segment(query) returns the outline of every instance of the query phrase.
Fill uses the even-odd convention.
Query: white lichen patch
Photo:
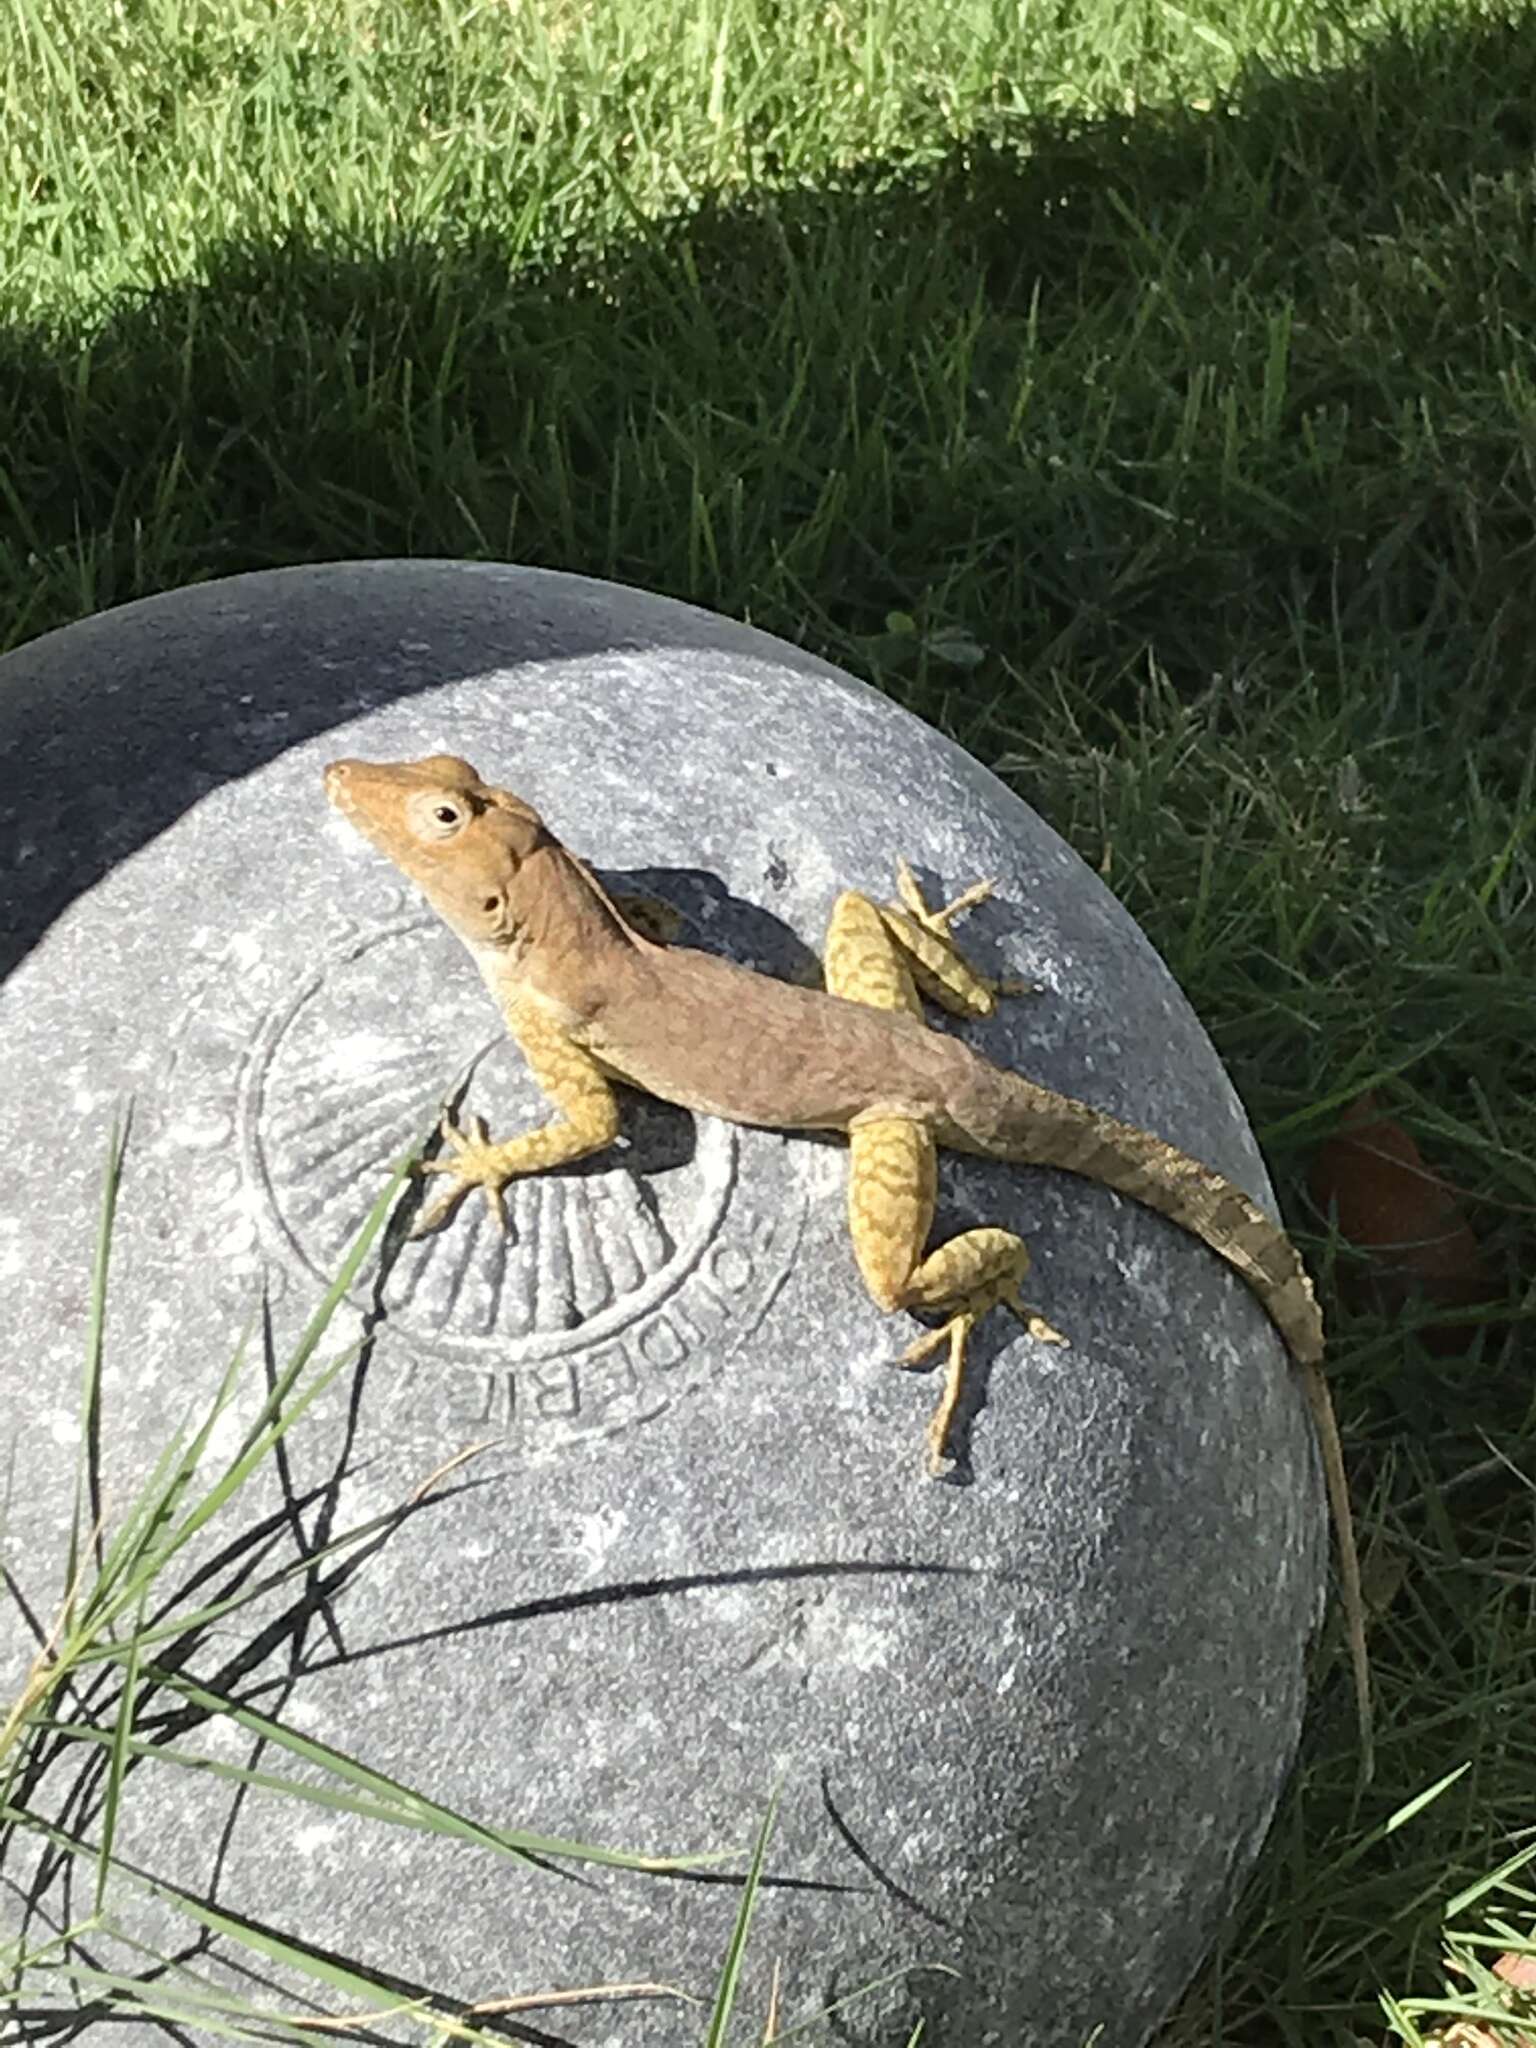
[[[829,1604],[816,1612],[809,1620],[806,1632],[806,1646],[810,1663],[818,1667],[849,1669],[861,1673],[877,1672],[891,1668],[894,1646],[891,1630],[872,1620],[860,1618]]]
[[[367,844],[341,813],[330,809],[320,829],[348,860],[360,864],[365,860],[377,860]]]
[[[842,1145],[802,1142],[795,1149],[792,1163],[805,1194],[811,1197],[822,1197],[834,1194],[844,1186],[847,1169],[847,1151]]]
[[[249,1423],[236,1412],[238,1404],[232,1404],[223,1410],[215,1420],[209,1433],[207,1455],[212,1460],[231,1459],[237,1454],[245,1439]]]
[[[593,1566],[600,1565],[607,1559],[621,1539],[628,1520],[626,1512],[620,1507],[608,1507],[578,1517],[576,1525],[577,1539],[574,1549]]]

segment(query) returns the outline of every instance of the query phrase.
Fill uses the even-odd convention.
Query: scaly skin
[[[1369,1692],[1358,1569],[1339,1436],[1322,1370],[1322,1317],[1300,1258],[1284,1231],[1231,1182],[1156,1136],[986,1061],[957,1038],[925,1028],[923,995],[961,1016],[988,1015],[1010,987],[979,976],[952,942],[950,923],[989,891],[978,883],[941,911],[929,908],[904,863],[895,904],[846,891],[835,904],[825,946],[826,991],[780,982],[720,958],[646,937],[649,911],[626,914],[529,807],[453,756],[403,763],[332,762],[325,774],[330,801],[410,878],[468,948],[541,1087],[561,1114],[548,1124],[498,1145],[477,1118],[466,1132],[444,1119],[445,1154],[422,1168],[451,1178],[417,1230],[437,1229],[475,1187],[502,1223],[504,1183],[607,1147],[619,1132],[615,1079],[694,1111],[767,1128],[840,1131],[850,1138],[849,1221],[855,1255],[869,1293],[882,1308],[936,1310],[947,1320],[908,1349],[906,1364],[948,1346],[944,1392],[929,1431],[930,1468],[942,1469],[972,1327],[994,1305],[1012,1308],[1040,1340],[1064,1342],[1019,1296],[1030,1255],[1020,1238],[998,1227],[969,1230],[926,1253],[934,1207],[936,1147],[1059,1168],[1105,1184],[1168,1217],[1220,1255],[1260,1298],[1300,1368],[1319,1435],[1339,1548],[1362,1734],[1369,1755]]]

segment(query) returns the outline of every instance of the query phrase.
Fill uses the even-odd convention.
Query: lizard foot
[[[952,944],[951,925],[955,919],[988,898],[996,887],[995,879],[978,880],[941,909],[934,909],[928,904],[912,868],[905,857],[898,857],[897,882],[900,905],[913,920],[936,937]]]
[[[953,1461],[949,1449],[949,1438],[963,1389],[967,1346],[976,1324],[991,1306],[1006,1306],[1020,1319],[1030,1337],[1042,1343],[1066,1346],[1070,1340],[1043,1317],[1028,1308],[1019,1297],[1016,1280],[1002,1289],[985,1291],[914,1342],[895,1362],[904,1369],[920,1368],[932,1354],[947,1344],[949,1351],[942,1390],[926,1433],[927,1463],[930,1476],[941,1477]]]
[[[897,857],[897,885],[899,902],[891,906],[935,939],[991,999],[1040,993],[1039,984],[1016,978],[997,979],[980,974],[955,941],[952,930],[954,921],[991,896],[996,887],[995,879],[978,880],[941,908],[930,906],[906,857]]]
[[[499,1148],[491,1141],[484,1118],[470,1117],[467,1130],[458,1128],[446,1114],[439,1125],[441,1139],[451,1148],[452,1156],[422,1161],[418,1170],[424,1174],[452,1174],[454,1182],[420,1214],[408,1236],[413,1239],[432,1234],[450,1219],[466,1195],[477,1187],[481,1189],[493,1221],[504,1234],[509,1228],[503,1193],[506,1172],[499,1159]]]
[[[948,1446],[949,1435],[963,1387],[966,1351],[972,1330],[979,1319],[980,1310],[963,1309],[910,1345],[896,1363],[907,1369],[919,1367],[936,1351],[947,1344],[949,1351],[943,1387],[926,1433],[927,1465],[930,1476],[941,1477],[952,1461]]]

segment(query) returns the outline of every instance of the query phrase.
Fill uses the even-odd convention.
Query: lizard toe
[[[407,1235],[407,1241],[414,1241],[432,1235],[450,1219],[469,1190],[469,1183],[462,1183],[451,1186],[420,1212]]]
[[[501,1182],[496,1180],[484,1180],[480,1184],[493,1227],[503,1236],[510,1235],[510,1223]]]

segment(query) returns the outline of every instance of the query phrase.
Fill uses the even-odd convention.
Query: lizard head
[[[388,763],[346,759],[332,762],[325,768],[325,789],[330,802],[419,888],[437,912],[472,950],[510,946],[521,924],[517,883],[521,866],[537,848],[554,843],[536,812],[507,792],[485,784],[468,761],[441,754],[410,762]]]

